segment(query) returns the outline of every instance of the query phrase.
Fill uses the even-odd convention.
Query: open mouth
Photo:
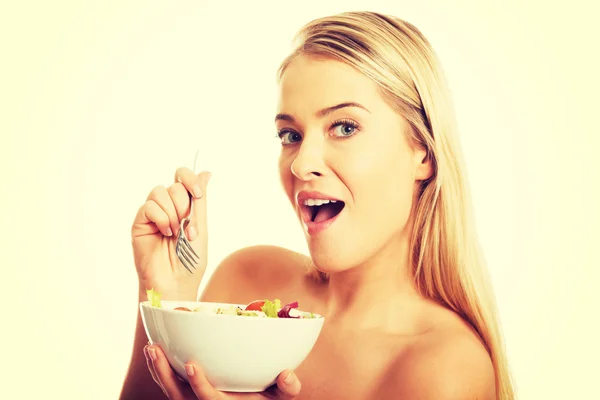
[[[345,206],[344,202],[340,200],[307,200],[300,205],[302,213],[303,219],[306,223],[310,222],[315,223],[323,222],[331,219],[337,216],[342,211]]]

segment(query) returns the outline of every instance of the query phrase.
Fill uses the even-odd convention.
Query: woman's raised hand
[[[179,168],[175,175],[175,182],[169,186],[157,186],[150,193],[145,202],[139,209],[132,226],[132,243],[135,263],[139,279],[140,300],[146,298],[145,290],[153,288],[165,299],[180,300],[196,300],[198,288],[206,267],[207,255],[206,188],[211,175],[207,171],[197,175],[189,168]],[[176,242],[181,220],[188,216],[190,208],[190,194],[194,203],[193,212],[185,233],[199,258],[198,266],[191,275],[178,259],[176,252]]]

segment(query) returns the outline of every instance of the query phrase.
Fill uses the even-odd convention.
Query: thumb
[[[193,240],[204,237],[205,238],[207,234],[207,197],[206,195],[208,183],[212,175],[209,171],[204,171],[198,174],[198,181],[202,194],[198,199],[191,196],[190,195],[193,206],[192,215],[191,214],[192,225],[197,229],[195,237],[190,239]]]
[[[293,371],[285,370],[278,376],[277,381],[278,395],[277,399],[286,400],[290,400],[296,398],[300,393],[301,389],[301,385],[300,381]]]

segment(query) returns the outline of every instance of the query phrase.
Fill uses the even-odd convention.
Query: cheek
[[[392,204],[389,206],[393,207],[403,216],[410,211],[411,207],[414,190],[414,172],[411,160],[409,154],[399,154],[389,162],[389,166],[386,170],[381,172],[382,180],[380,181],[385,182],[385,188],[386,196]]]
[[[292,201],[293,193],[293,181],[291,169],[291,158],[282,153],[279,158],[278,164],[279,172],[280,182],[288,198]]]
[[[398,224],[399,220],[404,224],[411,210],[414,190],[414,173],[409,155],[401,151],[383,151],[376,153],[372,153],[362,159],[362,162],[348,163],[348,167],[353,171],[347,175],[349,179],[348,185],[355,199],[357,207],[368,209],[368,215],[384,224],[389,223]]]

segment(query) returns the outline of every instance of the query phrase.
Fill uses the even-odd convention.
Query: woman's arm
[[[167,398],[158,384],[155,383],[149,372],[143,350],[148,343],[148,339],[143,324],[139,307],[137,305],[137,319],[134,338],[133,350],[131,360],[119,399],[122,400],[128,400],[145,399],[150,400]],[[147,299],[140,296],[139,302]]]

